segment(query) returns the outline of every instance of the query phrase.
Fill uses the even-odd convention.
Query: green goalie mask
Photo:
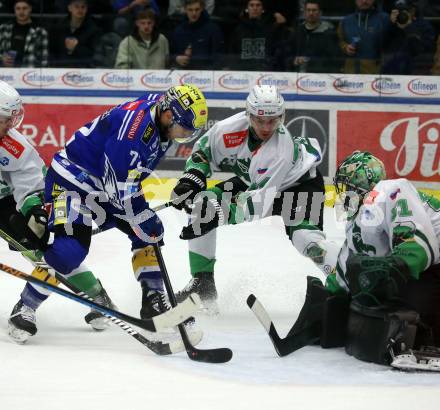
[[[344,204],[344,208],[348,211],[350,199],[348,193],[352,194],[357,194],[359,197],[357,202],[361,203],[365,195],[372,190],[377,183],[386,178],[385,168],[383,162],[369,152],[363,151],[355,151],[350,156],[346,157],[338,167],[334,179],[334,184],[336,192]]]

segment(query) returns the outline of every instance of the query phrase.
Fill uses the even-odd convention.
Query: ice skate
[[[26,305],[24,305],[21,299],[14,307],[11,313],[10,317],[8,321],[8,333],[12,340],[18,344],[22,344],[26,343],[30,336],[36,335],[37,330],[36,323],[35,310]]]
[[[219,314],[219,310],[217,302],[217,292],[213,275],[213,273],[209,272],[200,272],[197,277],[192,278],[188,284],[180,291],[176,295],[176,299],[178,303],[182,302],[185,299],[192,293],[197,293],[200,297],[203,307],[202,311],[209,315],[215,315]]]
[[[94,309],[91,310],[84,318],[87,323],[96,331],[101,331],[106,330],[110,326],[109,319],[107,318],[101,313]],[[111,300],[104,288],[102,287],[101,291],[93,299],[93,301],[99,304],[112,309],[116,309],[116,307]]]

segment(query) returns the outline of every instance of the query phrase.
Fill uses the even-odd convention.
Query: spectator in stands
[[[387,74],[410,75],[429,75],[433,60],[433,56],[435,49],[435,32],[431,24],[423,18],[418,8],[417,2],[413,0],[395,0],[393,8],[390,15],[392,26],[386,48],[382,73]]]
[[[288,24],[292,24],[295,20],[298,15],[298,1],[275,0],[265,1],[265,6],[266,14],[272,17],[278,25]]]
[[[159,33],[156,24],[156,16],[152,10],[146,10],[138,13],[135,18],[135,27],[132,34],[123,39],[119,46],[115,67],[121,69],[163,69],[167,66],[169,54],[169,45],[168,41],[164,35]]]
[[[111,30],[105,33],[99,37],[95,50],[93,58],[93,67],[100,68],[114,68],[116,61],[117,54],[119,45],[124,37],[124,33],[119,33],[113,21],[113,26]]]
[[[271,52],[274,46],[275,22],[270,16],[266,16],[264,7],[263,0],[246,0],[241,15],[241,19],[233,32],[231,43],[229,47],[229,69],[250,71],[255,70],[268,70],[272,67]]]
[[[348,73],[375,74],[380,72],[380,63],[382,55],[382,48],[390,30],[391,24],[389,15],[383,12],[378,11],[374,0],[354,0],[357,8],[355,13],[345,16],[339,25],[338,30],[339,44],[342,51],[345,55],[345,62],[343,72]]]
[[[160,13],[160,10],[158,4],[158,0],[112,0],[112,5],[114,10],[117,14],[117,17],[115,18],[114,25],[118,33],[123,33],[124,37],[130,34],[133,28],[134,24],[134,19],[137,13],[144,10],[151,8],[158,17]]]
[[[179,68],[184,69],[212,69],[221,67],[221,59],[224,48],[223,34],[219,28],[210,18],[204,7],[204,0],[185,0],[185,17],[182,23],[177,26],[172,35],[170,43],[172,56],[172,63]]]
[[[307,0],[304,5],[304,21],[297,26],[287,42],[286,49],[287,62],[286,67],[287,71],[292,71],[319,73],[335,73],[340,72],[341,60],[342,56],[338,47],[338,42],[335,29],[332,23],[321,20],[322,11],[321,10],[319,0]]]
[[[436,75],[440,75],[440,35],[437,37],[437,41],[436,52],[434,56],[434,63],[431,72],[431,74]]]
[[[32,3],[28,0],[16,0],[14,4],[15,21],[13,22],[0,25],[0,47],[1,65],[4,67],[46,67],[48,64],[48,35],[45,29],[36,25],[32,20]]]
[[[70,0],[68,7],[69,15],[60,21],[54,28],[51,39],[53,58],[53,65],[63,67],[91,67],[93,64],[93,57],[96,44],[101,34],[101,30],[97,26],[92,18],[88,16],[88,4],[87,0]]]
[[[175,16],[179,18],[179,19],[183,19],[183,18],[185,14],[184,0],[169,0],[168,12],[168,16]],[[212,15],[215,7],[215,0],[205,0],[205,10],[209,13],[207,14]]]

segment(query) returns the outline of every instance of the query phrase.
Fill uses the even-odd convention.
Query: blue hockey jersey
[[[52,181],[68,189],[73,189],[84,194],[92,192],[101,191],[105,193],[111,205],[119,209],[123,209],[123,200],[141,189],[140,182],[153,171],[172,143],[167,140],[162,140],[156,122],[156,104],[159,94],[148,94],[136,100],[119,105],[109,110],[77,130],[67,143],[65,149],[56,154],[52,162],[50,171]]]

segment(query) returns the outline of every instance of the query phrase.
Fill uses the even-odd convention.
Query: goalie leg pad
[[[390,348],[397,354],[413,347],[417,330],[417,326],[420,320],[418,312],[408,310],[389,310],[365,307],[351,302],[348,319],[347,334],[345,348],[347,354],[351,355],[362,361],[388,365],[391,361]]]

